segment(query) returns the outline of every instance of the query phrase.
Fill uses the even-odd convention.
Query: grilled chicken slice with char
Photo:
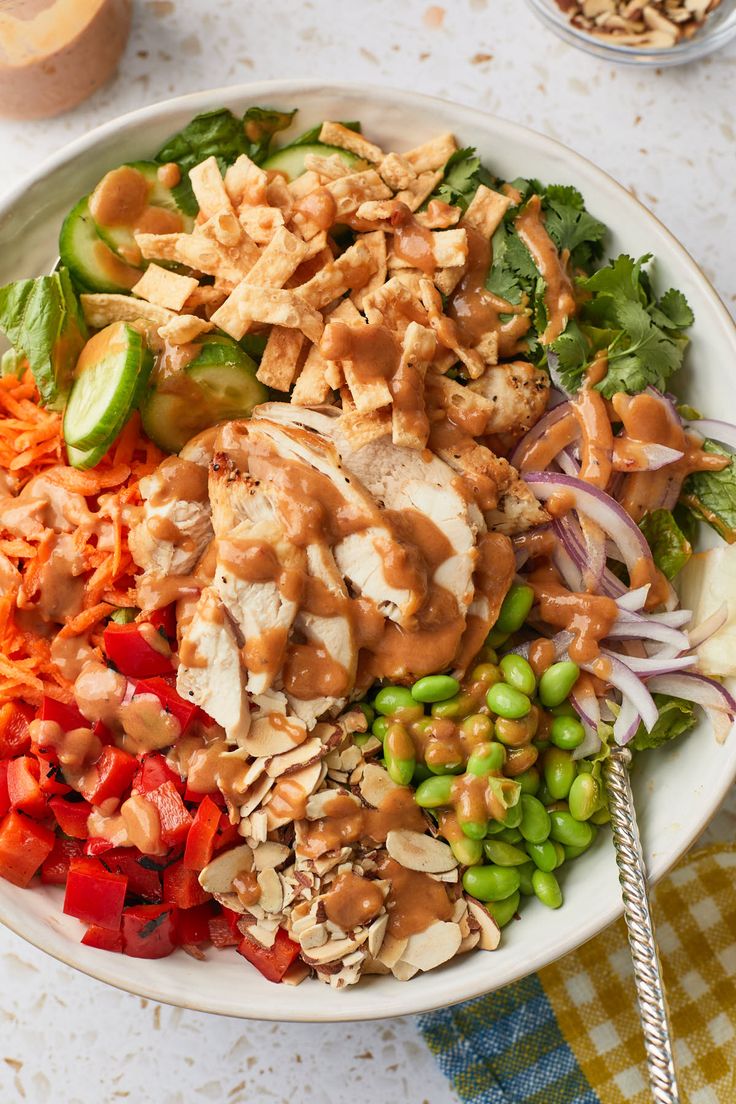
[[[481,395],[493,404],[493,410],[484,429],[486,434],[519,433],[524,432],[536,424],[545,412],[549,396],[550,378],[546,372],[525,361],[516,361],[486,368],[481,377],[468,384],[468,389]]]
[[[192,615],[181,638],[177,676],[177,691],[185,700],[195,703],[224,728],[228,742],[238,744],[247,737],[250,726],[250,714],[245,683],[245,673],[240,661],[240,652],[234,629],[215,590],[208,586],[202,592]]]

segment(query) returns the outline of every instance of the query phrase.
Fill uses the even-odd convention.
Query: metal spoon
[[[608,793],[611,822],[626,922],[632,958],[652,1095],[657,1104],[681,1104],[674,1065],[666,1000],[649,901],[646,875],[629,775],[632,753],[627,747],[614,747],[604,765],[604,775]]]

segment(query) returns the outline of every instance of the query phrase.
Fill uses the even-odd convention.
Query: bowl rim
[[[637,206],[658,228],[670,247],[688,269],[694,283],[713,306],[724,335],[736,351],[736,324],[721,297],[684,246],[638,198],[591,160],[560,142],[523,125],[449,99],[381,84],[340,81],[327,83],[315,78],[240,83],[197,91],[161,100],[110,119],[61,147],[0,197],[0,220],[10,214],[15,204],[32,187],[109,136],[160,115],[164,116],[190,108],[192,114],[213,109],[223,102],[257,102],[258,98],[274,96],[282,99],[317,92],[337,97],[355,95],[427,112],[434,104],[452,108],[482,129],[490,124],[498,134],[525,138],[534,150],[564,157],[571,170],[580,165],[594,185],[628,205]],[[343,1013],[321,1013],[316,1001],[313,1010],[284,1015],[283,1010],[264,1004],[250,1010],[232,1009],[206,999],[193,1000],[163,990],[154,982],[129,980],[115,966],[115,957],[108,968],[100,955],[100,966],[76,960],[72,952],[65,954],[40,936],[32,937],[23,930],[22,913],[0,900],[0,923],[43,952],[86,975],[128,993],[186,1009],[246,1019],[297,1022],[336,1022],[348,1019],[353,1011],[347,1001]],[[430,1001],[412,996],[412,989],[395,982],[390,1007],[374,999],[368,1009],[361,1009],[357,1021],[422,1013],[484,995],[498,986],[489,986],[479,970],[474,984],[452,983],[451,969],[443,973],[443,993]],[[675,854],[656,853],[649,865],[649,882],[654,885],[686,853],[718,808],[736,776],[736,759],[732,771],[724,771],[712,800],[691,821],[684,846]],[[622,905],[617,898],[603,914],[599,914],[581,927],[570,926],[570,937],[558,955],[552,958],[531,950],[523,971],[501,984],[519,980],[574,950],[622,916]]]

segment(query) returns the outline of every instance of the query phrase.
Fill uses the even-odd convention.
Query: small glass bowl
[[[567,43],[579,48],[592,55],[614,62],[645,67],[666,67],[680,65],[703,57],[719,49],[736,38],[736,0],[721,0],[721,4],[707,19],[699,31],[671,47],[655,49],[613,44],[602,40],[572,25],[555,0],[527,0],[528,4],[541,21]]]

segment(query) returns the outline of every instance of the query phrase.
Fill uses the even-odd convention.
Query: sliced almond
[[[281,979],[281,983],[293,986],[299,985],[303,981],[310,975],[311,971],[310,967],[300,959],[298,957],[289,967]]]
[[[346,938],[344,939],[330,940],[320,947],[312,949],[305,957],[309,961],[318,964],[322,964],[336,961],[351,953],[361,945],[362,940],[355,938]]]
[[[306,739],[306,726],[298,718],[292,717],[285,719],[283,715],[270,713],[264,716],[258,716],[254,718],[247,736],[240,745],[253,757],[269,757],[282,754],[292,750]]]
[[[471,931],[463,937],[457,952],[458,955],[463,954],[478,947],[481,939],[481,933],[478,929],[474,931]]]
[[[380,951],[385,938],[389,919],[388,912],[375,919],[368,929],[368,949],[371,956],[377,957]]]
[[[426,929],[409,937],[407,945],[401,959],[420,970],[426,971],[432,969],[453,957],[457,952],[462,939],[459,925],[451,922],[439,921],[432,924]]]
[[[267,841],[259,845],[253,850],[253,868],[259,871],[276,868],[283,864],[289,857],[291,853],[291,849],[287,845],[272,841]]]
[[[386,849],[391,857],[407,869],[434,874],[442,874],[456,868],[458,864],[449,846],[440,840],[408,829],[389,830],[386,841]]]
[[[369,763],[365,767],[358,786],[361,795],[368,804],[375,808],[379,808],[391,792],[398,787],[393,781],[385,770],[377,764]]]
[[[305,929],[299,933],[299,939],[300,945],[303,951],[311,951],[323,946],[328,941],[329,937],[328,931],[325,924],[319,924],[315,923]]]
[[[274,785],[274,779],[264,774],[258,780],[245,795],[242,802],[239,806],[239,811],[241,818],[248,816],[252,813],[262,804],[263,800]]]
[[[492,951],[496,949],[499,945],[501,937],[500,928],[486,908],[474,899],[466,898],[469,912],[480,927],[480,939],[478,945],[480,949]]]
[[[419,972],[419,968],[410,964],[403,960],[396,963],[392,969],[393,976],[400,981],[408,981]]]
[[[320,738],[310,738],[300,745],[271,759],[266,766],[266,771],[270,777],[275,778],[287,774],[291,774],[319,760],[324,752],[324,746]]]
[[[345,790],[333,789],[325,789],[311,795],[307,802],[306,809],[307,820],[316,820],[321,819],[327,816],[330,805],[338,796],[343,800],[348,799],[354,804],[356,808],[360,808],[360,802],[354,795]]]
[[[266,868],[257,874],[257,881],[261,891],[258,903],[266,913],[278,913],[282,910],[284,894],[280,877],[273,868]]]
[[[408,942],[406,938],[400,939],[395,937],[388,932],[384,938],[379,954],[376,957],[386,966],[391,970],[401,958]]]
[[[211,893],[226,893],[230,891],[235,877],[242,872],[251,870],[253,865],[253,851],[247,844],[243,844],[219,855],[210,862],[199,874],[199,881],[202,888]]]

